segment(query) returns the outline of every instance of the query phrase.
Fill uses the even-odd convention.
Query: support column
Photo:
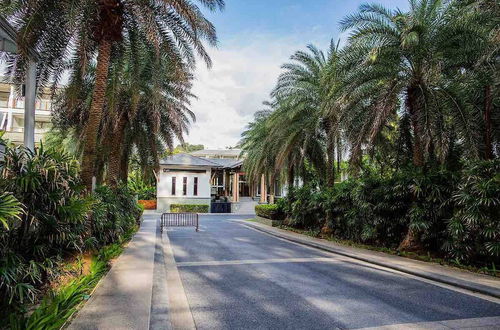
[[[274,204],[275,202],[275,183],[273,179],[270,184],[270,189],[269,202],[270,204]]]
[[[226,187],[226,176],[225,169],[223,169],[222,182],[223,192],[224,196],[227,196]],[[218,184],[220,184],[219,182]]]
[[[260,199],[260,203],[266,203],[267,201],[267,190],[266,179],[264,174],[262,174],[261,179],[261,190]]]
[[[36,63],[30,60],[28,67],[25,83],[25,97],[24,104],[25,108],[24,117],[24,147],[33,151],[34,151],[35,135],[34,137],[35,119],[35,113],[36,91]]]
[[[233,175],[233,202],[239,202],[239,173],[237,172],[236,171]]]

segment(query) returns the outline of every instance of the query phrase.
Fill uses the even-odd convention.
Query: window
[[[194,177],[194,184],[193,191],[193,195],[196,196],[198,195],[198,177]]]
[[[184,196],[187,195],[187,177],[183,177],[183,194]]]
[[[172,188],[171,192],[173,196],[174,195],[175,197],[176,191],[176,177],[172,177]]]

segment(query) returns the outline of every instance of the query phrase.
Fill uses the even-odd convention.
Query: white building
[[[0,131],[5,131],[3,138],[9,141],[15,145],[23,144],[25,121],[24,123],[25,110],[24,97],[15,91],[20,88],[0,78]],[[52,104],[51,97],[51,92],[47,89],[37,97],[35,104],[35,117],[34,138],[35,144],[39,143],[43,138],[44,134],[50,130],[51,126],[51,108]]]
[[[269,195],[270,187],[263,176],[260,182],[252,182],[248,181],[242,169],[243,161],[240,157],[241,150],[233,149],[229,150],[206,150],[196,151],[189,154],[177,154],[166,158],[160,161],[160,169],[157,179],[157,211],[168,212],[171,204],[208,204],[213,212],[222,212],[225,202],[230,203],[231,212],[245,213],[252,211],[254,206],[258,203],[272,202],[276,197],[280,197],[284,193],[279,181],[275,183],[275,195]]]

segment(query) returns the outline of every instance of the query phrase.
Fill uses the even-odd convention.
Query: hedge
[[[209,205],[203,204],[171,204],[170,207],[170,212],[175,213],[208,213],[209,211]]]
[[[274,220],[281,220],[285,217],[279,205],[275,204],[263,204],[261,205],[256,205],[255,208],[256,215],[266,218]]]

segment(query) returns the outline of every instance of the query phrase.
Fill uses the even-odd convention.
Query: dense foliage
[[[500,154],[499,42],[498,5],[495,1],[481,0],[411,0],[407,11],[389,9],[377,4],[365,4],[341,21],[341,28],[350,35],[343,49],[333,42],[325,53],[311,44],[306,51],[296,51],[285,65],[264,109],[256,113],[254,120],[243,134],[241,144],[246,157],[244,166],[250,177],[259,178],[264,174],[271,189],[276,179],[286,181],[291,189],[285,204],[289,224],[298,227],[322,229],[323,234],[356,241],[408,250],[435,252],[464,262],[499,263],[500,218],[498,212],[498,161]]]
[[[269,219],[278,220],[282,220],[284,216],[284,214],[282,210],[279,206],[278,204],[263,204],[259,205],[255,205],[255,212],[257,216],[263,217]]]
[[[329,212],[332,218],[331,228],[334,237],[355,242],[391,248],[397,248],[410,227],[418,234],[419,249],[460,262],[485,266],[498,265],[500,261],[499,245],[500,237],[500,159],[465,164],[460,172],[443,169],[430,172],[403,171],[384,176],[371,172],[339,183],[330,189],[319,189],[317,185],[310,184],[294,188],[279,206],[287,215],[287,224],[298,228],[319,230],[324,226]]]
[[[93,196],[85,196],[81,194],[82,189],[78,173],[79,167],[75,159],[63,152],[41,146],[33,152],[22,147],[12,148],[8,147],[0,164],[0,190],[6,192],[0,195],[0,218],[4,220],[0,232],[0,308],[2,315],[14,309],[21,312],[25,303],[34,302],[47,283],[61,275],[62,271],[59,266],[64,259],[85,251],[92,250],[120,240],[125,233],[135,226],[141,212],[131,191],[125,187],[120,187],[115,190],[105,187],[99,187]]]
[[[51,84],[54,88],[59,83],[65,73],[69,73],[70,81],[65,98],[70,113],[79,113],[73,125],[83,121],[85,129],[81,133],[81,178],[87,190],[91,191],[93,176],[98,176],[100,148],[106,145],[106,139],[115,139],[109,161],[111,177],[110,181],[118,184],[118,176],[123,150],[130,142],[126,141],[124,131],[126,126],[134,126],[141,133],[148,129],[149,138],[137,133],[138,141],[153,149],[149,156],[157,157],[157,144],[164,147],[178,132],[174,127],[183,127],[182,122],[170,115],[176,112],[185,113],[184,104],[190,93],[181,87],[189,83],[189,74],[185,74],[194,68],[197,57],[203,59],[209,67],[211,63],[203,41],[216,46],[217,38],[214,26],[204,15],[201,6],[211,11],[223,10],[224,0],[174,1],[133,0],[79,1],[10,0],[1,2],[0,14],[5,15],[19,33],[16,40],[19,54],[6,56],[8,70],[18,81],[22,81],[30,59],[30,50],[36,50],[38,54],[37,78],[40,86]],[[166,68],[175,74],[166,74]],[[105,122],[111,118],[114,125]],[[71,120],[69,113],[65,118]]]
[[[171,204],[170,207],[170,212],[175,213],[208,213],[209,211],[209,205],[203,204]]]

